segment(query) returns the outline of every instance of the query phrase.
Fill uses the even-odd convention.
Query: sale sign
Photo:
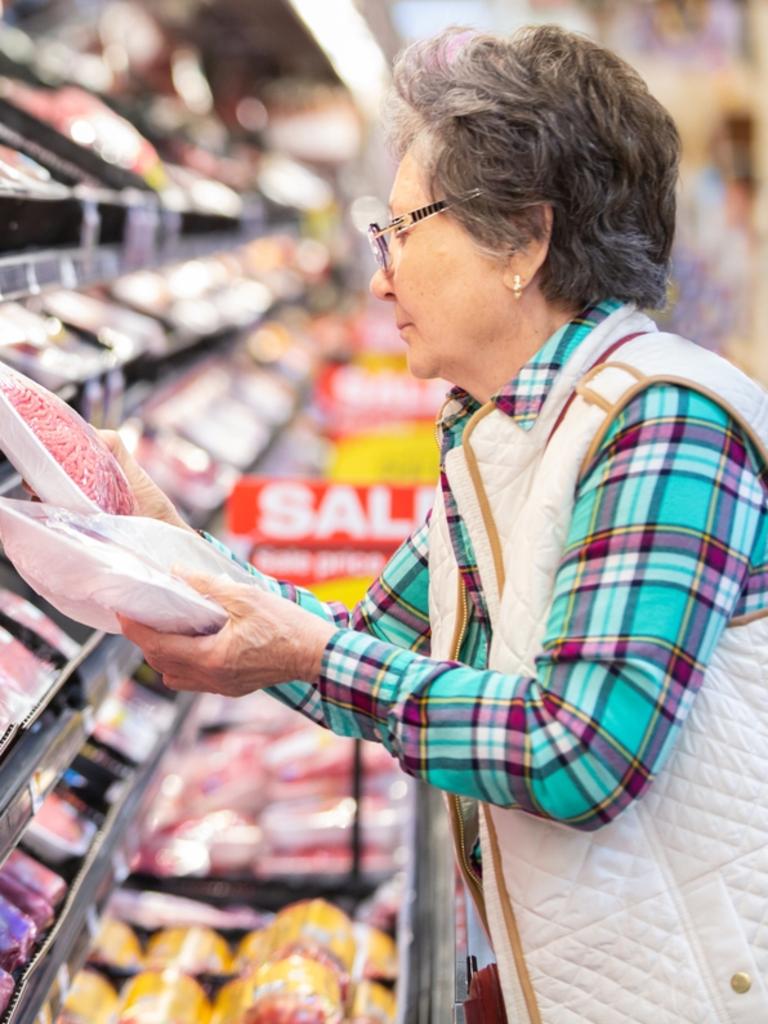
[[[315,398],[319,408],[326,414],[329,432],[336,436],[347,434],[377,425],[408,421],[433,420],[444,403],[449,384],[439,379],[417,379],[408,372],[385,368],[376,369],[354,364],[330,367],[320,374],[316,383]]]
[[[434,498],[434,485],[393,485],[383,484],[361,485],[302,479],[243,477],[235,486],[227,506],[227,530],[237,536],[246,536],[259,545],[392,550],[417,526],[423,522]]]
[[[251,547],[250,560],[257,568],[271,576],[297,585],[312,587],[320,596],[350,604],[360,598],[372,579],[380,574],[388,559],[405,537],[423,523],[434,499],[434,485],[363,485],[303,479],[244,477],[236,485],[227,504],[227,530],[231,536],[247,539]]]

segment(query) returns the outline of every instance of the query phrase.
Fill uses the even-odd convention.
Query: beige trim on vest
[[[521,990],[523,994],[530,1024],[543,1024],[535,992],[530,978],[511,900],[508,891],[504,874],[497,832],[487,805],[482,803],[481,811],[484,815],[492,855],[494,874],[496,878],[508,941],[512,950]]]

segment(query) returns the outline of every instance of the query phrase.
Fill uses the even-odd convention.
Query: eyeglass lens
[[[387,270],[389,265],[389,250],[387,236],[379,233],[381,229],[375,224],[371,224],[368,230],[368,236],[372,251],[378,265],[383,270]]]

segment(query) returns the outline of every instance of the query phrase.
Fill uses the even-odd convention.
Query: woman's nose
[[[394,299],[394,292],[392,282],[392,275],[380,268],[372,275],[369,287],[373,296],[382,301],[390,301]]]

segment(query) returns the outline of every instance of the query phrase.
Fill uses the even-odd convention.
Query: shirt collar
[[[619,300],[607,299],[586,308],[577,316],[551,335],[511,381],[504,385],[491,399],[500,411],[508,415],[524,430],[531,430],[557,375],[579,345],[595,327],[623,304]],[[448,394],[441,419],[443,426],[449,426],[463,415],[470,415],[480,407],[480,403],[461,388],[453,387]]]

